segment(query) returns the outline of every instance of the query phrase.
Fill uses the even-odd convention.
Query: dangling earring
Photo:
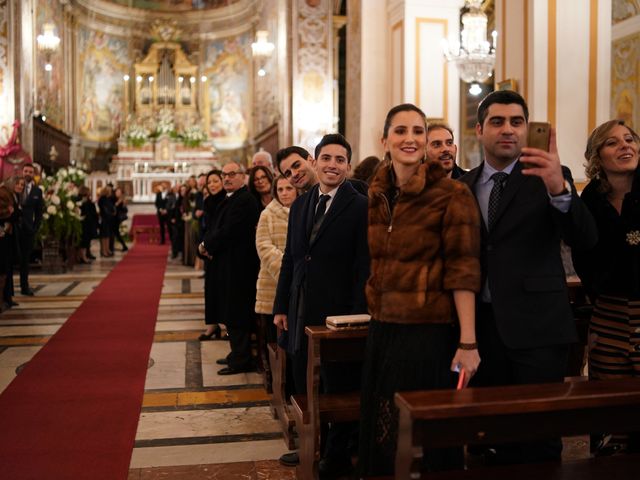
[[[426,163],[428,159],[427,157],[427,153],[425,150],[424,156],[421,161],[421,165],[422,164]]]

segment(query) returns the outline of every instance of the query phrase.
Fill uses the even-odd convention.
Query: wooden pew
[[[322,326],[305,327],[305,332],[308,337],[307,395],[296,395],[292,396],[291,409],[299,438],[299,450],[300,464],[297,468],[297,480],[314,480],[318,478],[318,463],[320,459],[320,432],[322,423],[358,421],[360,414],[360,392],[355,392],[340,394],[323,394],[319,392],[321,363],[332,362],[354,362],[363,360],[368,329],[334,331]]]
[[[490,444],[538,440],[561,436],[587,434],[593,432],[625,432],[640,431],[640,378],[596,382],[588,381],[486,388],[470,388],[459,391],[453,390],[422,391],[397,393],[394,400],[399,410],[399,434],[395,478],[404,480],[422,478],[420,471],[424,448],[460,446],[466,444]],[[640,457],[635,455],[590,459],[586,461],[489,468],[424,475],[428,479],[513,478],[520,480],[531,478],[561,478],[590,479],[609,477],[595,476],[590,471],[623,471],[628,475],[611,478],[636,478],[640,469]],[[593,466],[601,460],[610,466]]]
[[[268,353],[272,379],[272,396],[270,402],[270,407],[273,417],[278,420],[282,429],[285,443],[290,451],[296,448],[295,441],[296,437],[294,421],[290,411],[290,406],[286,396],[286,351],[274,343],[268,343]]]

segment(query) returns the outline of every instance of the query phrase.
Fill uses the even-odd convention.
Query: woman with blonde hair
[[[100,195],[98,201],[98,205],[100,221],[99,235],[100,237],[100,257],[112,257],[113,253],[109,247],[110,239],[113,235],[113,227],[116,214],[116,209],[111,197],[112,195],[112,188],[108,185],[100,189]]]
[[[581,198],[595,219],[598,230],[598,242],[592,250],[583,252],[573,252],[574,266],[594,306],[589,329],[589,378],[601,380],[621,378],[640,377],[640,171],[639,162],[640,136],[621,120],[610,120],[597,127],[589,136],[585,153],[586,162],[586,174],[590,181],[582,193]],[[636,434],[629,438],[625,436],[605,437],[610,441],[607,446],[602,438],[596,448],[602,453],[612,453],[625,448],[636,451],[640,450],[640,436]]]
[[[273,181],[272,192],[273,200],[267,204],[260,216],[256,233],[256,247],[260,261],[260,269],[257,282],[256,300],[255,311],[258,315],[259,346],[259,357],[266,374],[268,384],[270,384],[270,372],[266,347],[269,342],[276,342],[275,326],[273,324],[273,308],[277,284],[286,243],[288,226],[289,208],[297,197],[297,191],[284,176],[279,176]]]

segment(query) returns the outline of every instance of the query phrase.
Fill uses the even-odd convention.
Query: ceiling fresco
[[[237,2],[239,0],[150,0],[107,0],[108,2],[123,6],[160,12],[183,12],[195,10],[204,10],[225,7]]]

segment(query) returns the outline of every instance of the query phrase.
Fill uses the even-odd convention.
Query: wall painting
[[[36,89],[37,95],[35,108],[47,116],[47,122],[59,129],[64,129],[64,89],[65,75],[63,61],[63,51],[67,47],[63,39],[62,30],[64,20],[62,7],[60,3],[47,0],[38,0],[36,11],[36,34],[42,34],[44,23],[51,23],[55,26],[54,33],[62,40],[57,50],[47,57],[44,53],[36,49]],[[45,66],[48,62],[52,67],[50,71],[46,71]]]

